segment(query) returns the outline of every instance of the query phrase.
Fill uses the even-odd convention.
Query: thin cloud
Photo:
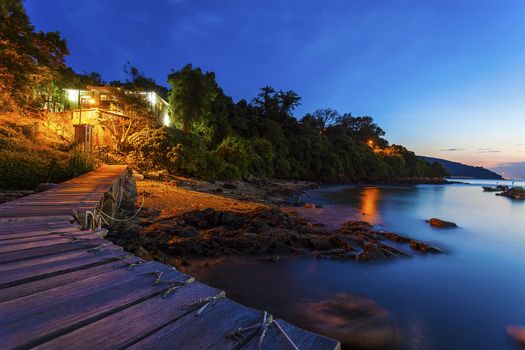
[[[461,151],[466,150],[466,148],[450,148],[448,149],[441,149],[440,151],[450,152]]]
[[[495,150],[490,148],[478,148],[477,151],[477,153],[500,153],[500,151],[499,150]]]

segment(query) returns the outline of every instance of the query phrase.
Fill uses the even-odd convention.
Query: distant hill
[[[454,177],[462,177],[482,179],[503,179],[503,177],[496,173],[485,168],[476,166],[472,166],[460,163],[437,158],[423,156],[419,156],[420,158],[425,160],[429,162],[437,162],[442,165],[449,174]]]

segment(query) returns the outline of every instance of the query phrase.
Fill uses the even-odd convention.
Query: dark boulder
[[[41,183],[35,187],[35,192],[42,192],[53,188],[59,185],[55,183]]]
[[[457,224],[452,222],[447,221],[436,218],[431,218],[425,221],[431,225],[431,226],[439,228],[448,228],[457,227]]]

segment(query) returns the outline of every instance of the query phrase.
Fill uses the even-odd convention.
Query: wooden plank
[[[304,350],[308,349],[329,350],[340,350],[341,346],[339,342],[333,339],[316,334],[302,329],[292,325],[280,319],[276,320],[276,321],[297,348]],[[262,346],[263,349],[282,350],[289,350],[293,348],[284,334],[279,331],[274,322],[269,326],[264,338]],[[253,338],[245,345],[240,349],[245,350],[258,350],[260,337],[258,336]]]
[[[40,222],[16,223],[12,223],[8,224],[3,227],[0,227],[0,235],[6,234],[10,234],[22,232],[40,231],[44,231],[56,229],[64,229],[68,227],[75,226],[65,221],[63,222],[52,222],[48,223]]]
[[[75,350],[84,350],[95,349],[99,350],[122,349],[140,340],[159,329],[164,327],[190,312],[195,311],[184,307],[191,304],[200,298],[215,297],[223,296],[223,292],[200,283],[194,282],[166,296],[158,296],[130,307],[119,312],[47,342],[35,348],[40,350],[47,349],[51,350],[70,349],[73,343]]]
[[[23,268],[30,269],[35,266],[47,263],[62,261],[76,258],[81,257],[91,256],[95,253],[83,250],[76,250],[70,252],[55,254],[32,259],[21,260],[4,264],[0,264],[0,272]],[[122,251],[121,247],[114,245],[109,247],[103,251],[95,254],[97,255],[111,254],[110,248],[115,248],[111,251]],[[1,273],[0,276],[1,279]]]
[[[83,280],[14,300],[8,301],[1,304],[0,316],[0,325],[23,319],[35,315],[51,312],[53,308],[57,307],[74,306],[81,306],[77,300],[100,293],[104,291],[137,279],[143,281],[147,280],[151,282],[156,279],[151,272],[166,268],[166,266],[156,262],[147,262],[132,269],[112,269],[106,274],[92,276]],[[182,275],[179,271],[172,272],[177,276]]]
[[[102,239],[95,239],[87,241],[80,241],[58,244],[50,246],[33,248],[15,252],[11,252],[0,254],[0,264],[16,261],[40,257],[48,255],[56,254],[61,252],[65,252],[82,249],[94,249],[103,245],[104,244],[110,244],[110,242]]]
[[[80,226],[74,225],[69,225],[71,226],[60,228],[38,229],[30,230],[16,231],[0,233],[0,242],[3,241],[13,239],[29,237],[35,237],[48,235],[55,234],[62,234],[66,233],[77,232],[81,230]]]
[[[0,303],[3,302],[20,298],[33,294],[79,281],[98,275],[108,273],[119,268],[129,268],[129,264],[141,261],[141,259],[134,257],[124,260],[126,261],[115,260],[115,257],[107,257],[89,265],[80,265],[74,270],[70,269],[71,272],[63,270],[58,274],[47,276],[44,278],[34,279],[33,282],[28,282],[4,289],[0,289]]]
[[[141,273],[124,270],[93,277],[83,281],[70,284],[0,304],[0,348],[26,348],[33,347],[79,328],[163,293],[167,289],[166,284],[154,284],[155,276],[144,272],[151,272],[156,270],[156,266],[142,267]],[[172,279],[185,279],[190,277],[172,270],[166,273],[166,277]],[[114,277],[120,273],[119,279]]]
[[[35,248],[51,246],[70,242],[75,241],[71,238],[67,238],[58,236],[58,237],[48,240],[39,241],[33,242],[25,242],[14,244],[7,244],[3,243],[0,247],[0,254],[25,250]]]
[[[41,231],[36,234],[33,232],[25,232],[9,234],[0,235],[0,245],[17,244],[14,242],[30,242],[34,241],[51,239],[55,237],[67,237],[80,236],[89,234],[93,234],[93,232],[89,230],[81,230],[80,228],[72,229],[64,232],[60,232],[60,230],[48,231]]]
[[[6,288],[46,278],[53,276],[102,264],[106,262],[115,261],[127,255],[123,250],[118,251],[108,251],[100,254],[88,253],[65,260],[53,261],[34,265],[30,267],[26,266],[3,271],[0,276],[0,288]]]
[[[201,315],[197,316],[195,312],[189,314],[168,325],[131,346],[127,349],[154,349],[158,350],[163,349],[234,349],[239,347],[239,342],[232,337],[225,337],[228,333],[240,327],[246,327],[262,322],[263,312],[248,308],[228,299],[219,299],[208,306]],[[255,336],[256,332],[251,332],[244,341],[250,340],[250,336]]]

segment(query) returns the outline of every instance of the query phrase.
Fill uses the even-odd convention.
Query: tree
[[[39,98],[40,92],[46,95],[53,80],[65,66],[64,61],[64,56],[69,54],[65,41],[60,36],[58,32],[36,32],[31,24],[20,0],[10,0],[2,2],[0,9],[0,110],[11,110],[33,104],[43,102]]]
[[[123,87],[129,90],[150,91],[156,92],[160,97],[167,98],[168,93],[168,89],[164,86],[158,85],[154,79],[145,75],[140,69],[135,66],[131,65],[128,61],[124,66],[124,71],[127,79],[123,82],[117,80],[109,82],[109,85]]]
[[[123,115],[117,115],[113,113],[102,111],[99,112],[98,121],[110,132],[115,143],[115,147],[117,151],[123,151],[127,146],[130,135],[147,127],[152,127],[156,126],[156,120],[152,117],[151,106],[146,95],[139,91],[132,91],[122,88],[114,87],[111,92],[115,99],[114,103],[116,107]]]
[[[345,114],[338,117],[336,121],[336,124],[342,127],[355,139],[366,144],[371,140],[375,146],[381,147],[385,147],[389,144],[383,137],[385,133],[373,120],[373,118],[369,116],[358,117],[354,117],[350,114]]]
[[[183,131],[187,133],[191,131],[193,124],[209,117],[211,107],[219,92],[219,88],[215,80],[215,74],[211,72],[203,73],[200,68],[194,68],[190,63],[177,72],[172,72],[168,77],[168,82],[171,86],[171,92],[169,96],[169,102],[175,117],[182,125]]]
[[[340,116],[337,111],[329,108],[323,109],[318,109],[312,114],[308,114],[304,116],[301,120],[303,123],[315,128],[320,129],[320,131],[324,133],[327,127],[332,126]]]

